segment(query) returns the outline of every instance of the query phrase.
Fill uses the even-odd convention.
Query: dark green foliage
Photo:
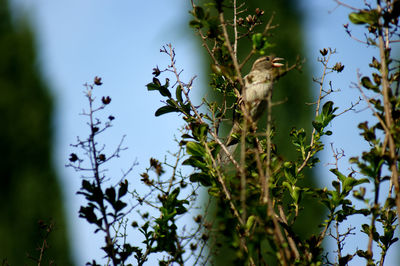
[[[29,27],[23,23],[11,23],[7,0],[0,0],[0,119],[1,123],[0,138],[0,148],[2,155],[0,162],[0,168],[2,172],[0,179],[0,210],[2,217],[0,224],[0,259],[6,259],[10,265],[24,265],[32,262],[26,255],[27,253],[35,259],[39,258],[37,247],[41,245],[42,239],[40,229],[37,225],[39,220],[47,221],[53,223],[53,228],[47,240],[50,248],[46,250],[42,263],[47,264],[51,261],[55,261],[59,265],[71,265],[68,243],[63,211],[61,193],[57,178],[53,168],[51,155],[53,137],[51,125],[52,121],[52,100],[39,72],[36,59],[34,37]]]

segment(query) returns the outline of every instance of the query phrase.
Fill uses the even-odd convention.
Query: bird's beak
[[[280,67],[284,66],[284,64],[277,62],[280,61],[284,60],[283,58],[275,57],[272,61],[273,68],[274,67]]]

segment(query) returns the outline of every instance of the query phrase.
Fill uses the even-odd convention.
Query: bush
[[[289,72],[301,68],[302,61],[298,59],[283,65],[278,57],[268,55],[272,46],[271,32],[276,28],[271,18],[265,21],[264,12],[258,8],[252,14],[234,0],[232,5],[220,0],[215,0],[203,7],[192,2],[192,20],[189,24],[199,36],[213,63],[210,86],[224,98],[221,103],[204,99],[200,104],[194,103],[190,97],[194,79],[182,80],[172,44],[164,45],[160,51],[171,60],[165,68],[154,67],[153,79],[147,86],[148,91],[157,91],[164,99],[163,104],[155,113],[156,117],[177,113],[184,121],[174,163],[151,158],[149,167],[141,175],[141,180],[147,187],[148,191],[135,191],[129,184],[127,171],[117,184],[113,184],[105,169],[108,162],[119,157],[123,149],[123,139],[113,153],[105,154],[103,145],[96,139],[111,127],[114,117],[110,116],[104,122],[99,115],[111,102],[111,98],[104,95],[99,103],[94,96],[97,87],[102,85],[101,78],[96,77],[93,83],[86,85],[86,95],[90,108],[82,114],[87,117],[90,130],[88,136],[73,145],[78,151],[71,154],[69,166],[85,174],[79,194],[84,195],[88,203],[80,209],[79,215],[97,228],[95,232],[105,234],[104,251],[108,260],[106,264],[123,265],[132,262],[142,266],[153,254],[158,253],[160,264],[207,264],[227,240],[236,251],[233,260],[238,264],[262,265],[273,262],[284,265],[346,265],[356,256],[364,258],[367,265],[383,265],[389,247],[399,239],[395,235],[400,213],[400,195],[398,165],[398,149],[400,145],[399,100],[399,63],[392,55],[392,45],[399,42],[398,19],[400,11],[400,1],[377,1],[376,5],[366,4],[365,9],[352,8],[349,16],[350,24],[366,28],[365,39],[358,39],[352,35],[349,24],[344,25],[346,32],[363,45],[377,47],[380,57],[371,59],[372,76],[360,76],[352,85],[360,91],[361,98],[347,109],[339,112],[334,102],[329,100],[333,84],[326,82],[326,75],[340,75],[345,66],[338,62],[331,63],[336,50],[329,48],[321,48],[319,61],[322,68],[322,76],[314,80],[319,86],[319,93],[315,105],[315,116],[309,124],[313,131],[308,135],[304,128],[294,128],[287,134],[298,156],[293,160],[285,159],[274,141],[275,131],[273,107],[279,103],[272,102],[273,84],[283,78]],[[354,109],[361,101],[365,102],[377,121],[371,125],[367,122],[357,125],[370,148],[350,160],[354,167],[347,175],[337,166],[343,152],[332,149],[336,163],[328,166],[335,177],[330,188],[315,188],[302,185],[307,175],[306,169],[312,169],[319,164],[318,152],[326,148],[320,138],[328,138],[336,129],[326,129],[332,120]],[[311,198],[320,202],[326,209],[326,218],[313,235],[304,238],[296,230],[296,223],[304,210],[303,198]],[[369,240],[365,248],[342,254],[347,237],[353,234],[365,234]],[[206,188],[212,202],[227,211],[214,222],[210,204],[203,206],[198,200],[198,191]],[[345,220],[358,213],[370,221],[343,231],[338,228]],[[252,42],[252,48],[244,59],[237,58],[237,47],[246,42]],[[332,237],[338,243],[335,251],[326,250],[321,243],[328,237]],[[143,238],[135,243],[128,243],[127,236],[132,230],[140,232]],[[226,137],[221,132],[221,125],[231,121],[232,130]],[[257,57],[249,74],[244,76],[241,68]],[[191,227],[178,221],[185,216],[193,216],[194,222]],[[257,123],[261,113],[267,113],[266,124]],[[390,182],[389,190],[380,194],[386,182]],[[231,12],[233,20],[226,20],[225,12]],[[372,184],[374,190],[367,192],[366,183]],[[187,166],[192,166],[193,172],[186,175]],[[374,251],[374,243],[381,251]],[[334,261],[330,261],[331,254],[335,254]],[[337,0],[338,5],[348,6]],[[99,265],[94,261],[88,265]]]

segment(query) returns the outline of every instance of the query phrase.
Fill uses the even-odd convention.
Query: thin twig
[[[315,111],[315,116],[316,118],[319,114],[319,110],[322,97],[321,98],[324,83],[327,72],[328,66],[329,61],[332,54],[333,53],[331,49],[329,49],[328,57],[322,61],[324,66],[323,73],[321,77],[319,92],[319,94]],[[314,127],[311,135],[310,148],[310,149],[307,154],[307,155],[302,164],[297,170],[297,173],[300,173],[304,168],[307,164],[309,159],[310,159],[313,149],[315,138],[316,130]]]

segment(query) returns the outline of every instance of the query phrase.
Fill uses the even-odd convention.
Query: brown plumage
[[[277,68],[278,68],[284,65],[278,62],[279,61],[284,59],[272,56],[265,56],[260,58],[259,58],[254,62],[251,70],[244,78],[244,86],[242,95],[244,103],[249,107],[249,113],[253,122],[257,122],[264,112],[267,106],[268,101],[273,88],[274,78],[277,74]],[[240,133],[241,129],[240,127],[241,119],[236,118],[226,143],[231,154],[233,153],[237,145],[232,137],[235,134]],[[226,155],[221,157],[226,158]]]

